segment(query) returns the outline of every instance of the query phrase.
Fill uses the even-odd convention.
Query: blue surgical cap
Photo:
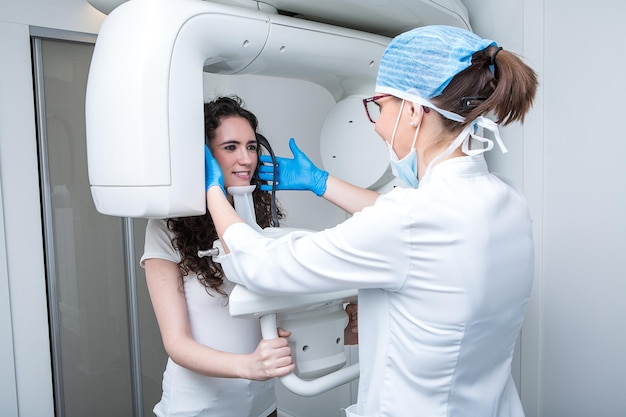
[[[438,25],[417,28],[398,35],[388,45],[381,59],[376,85],[376,91],[391,94],[397,97],[431,107],[450,119],[462,121],[462,117],[455,114],[438,109],[430,103],[430,99],[439,95],[457,74],[470,66],[473,54],[495,44],[494,41],[481,38],[469,31],[454,27]]]

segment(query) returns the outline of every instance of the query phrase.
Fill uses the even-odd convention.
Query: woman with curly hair
[[[149,220],[146,231],[145,251],[140,262],[146,271],[147,285],[166,351],[169,357],[162,384],[162,398],[153,411],[158,416],[186,416],[261,417],[276,416],[276,402],[272,378],[288,374],[295,368],[286,337],[290,334],[281,330],[277,339],[262,340],[258,319],[231,318],[228,309],[228,297],[234,286],[224,275],[221,266],[209,257],[198,257],[198,251],[211,248],[218,236],[211,217],[208,213],[200,216]],[[206,143],[223,171],[225,187],[234,186],[260,185],[258,172],[260,150],[257,132],[258,122],[255,115],[242,107],[242,101],[238,96],[220,97],[204,105]],[[277,226],[271,215],[271,195],[257,187],[252,195],[258,224],[262,227]],[[283,217],[278,208],[275,219]]]

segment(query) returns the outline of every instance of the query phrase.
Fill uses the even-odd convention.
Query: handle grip
[[[288,389],[296,394],[303,396],[313,396],[329,390],[358,378],[359,374],[359,364],[357,363],[311,380],[303,380],[293,373],[280,377],[282,384]],[[262,334],[265,339],[278,338],[277,321],[277,313],[269,313],[260,317],[261,330]]]

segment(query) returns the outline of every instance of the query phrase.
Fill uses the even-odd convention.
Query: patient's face
[[[258,145],[254,131],[246,119],[238,116],[223,118],[220,125],[216,130],[216,135],[210,143],[211,150],[223,173],[225,189],[231,186],[245,186],[249,185],[256,168],[258,160],[257,151]]]

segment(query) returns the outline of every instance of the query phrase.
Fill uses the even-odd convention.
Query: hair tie
[[[495,58],[498,53],[503,49],[502,47],[498,47],[492,55],[491,55],[490,60],[490,64],[492,67],[495,63]]]

